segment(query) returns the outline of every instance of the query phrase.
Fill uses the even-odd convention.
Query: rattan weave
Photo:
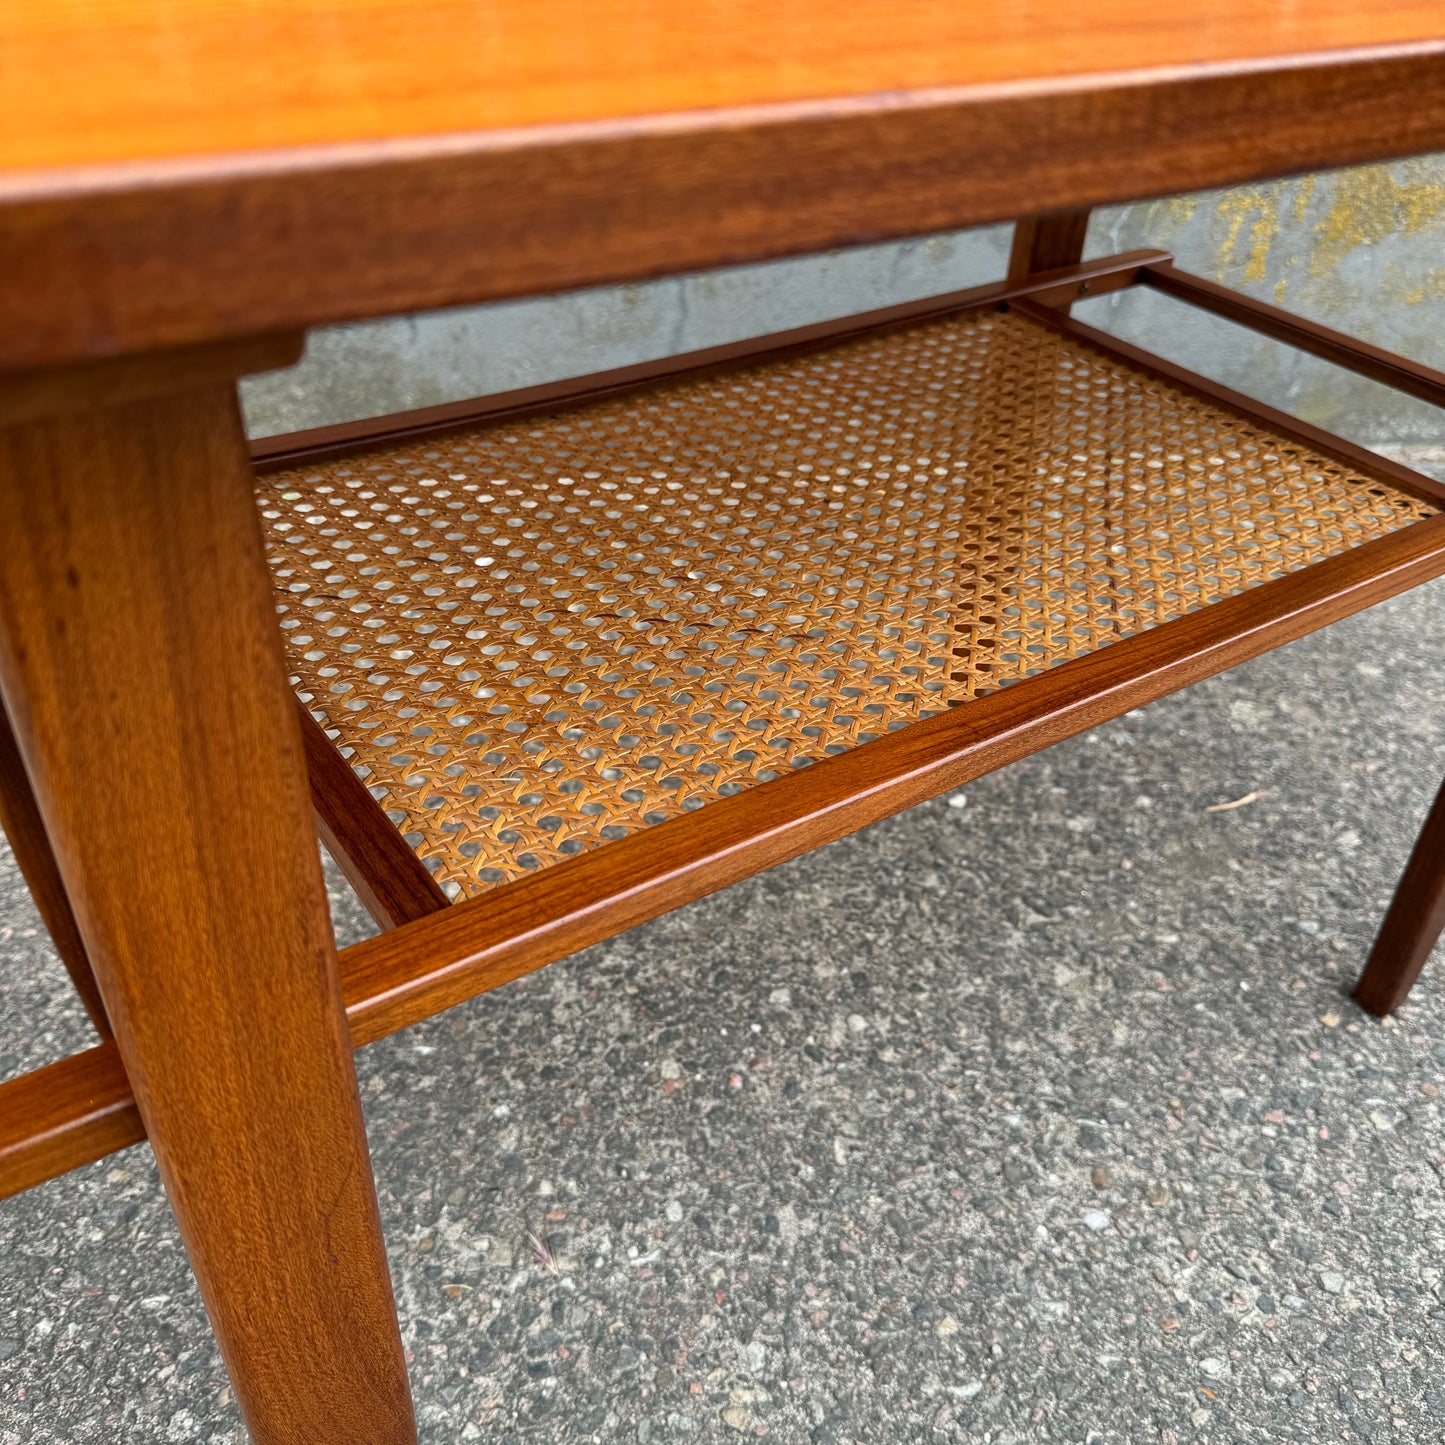
[[[1010,313],[948,319],[737,372],[676,383],[589,407],[265,477],[259,485],[294,684],[448,891],[467,894],[774,776],[1433,514],[1434,509],[1122,362]]]

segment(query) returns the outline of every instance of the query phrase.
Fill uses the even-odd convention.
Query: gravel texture
[[[357,1060],[423,1440],[434,1442],[728,1441],[751,1435],[787,1442],[1280,1442],[1445,1439],[1441,1074],[1445,1072],[1445,994],[1436,971],[1391,1024],[1368,1021],[1345,998],[1445,760],[1439,637],[1445,632],[1445,584],[1437,583],[367,1048]],[[245,1437],[148,1152],[142,1146],[0,1206],[0,1442],[239,1442]],[[87,1031],[7,854],[0,856],[0,1073],[33,1066],[85,1042]],[[345,940],[365,926],[339,881],[333,899]]]

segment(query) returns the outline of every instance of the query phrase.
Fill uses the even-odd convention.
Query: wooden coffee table
[[[1088,206],[1445,148],[1445,26],[1436,3],[1084,0],[1070,6],[740,3],[690,9],[656,0],[244,6],[134,0],[104,7],[20,5],[0,20],[0,369],[0,818],[103,1042],[0,1087],[0,1189],[10,1193],[148,1137],[254,1440],[377,1445],[416,1438],[351,1060],[352,1048],[1445,570],[1445,487],[1103,336],[1069,313],[1072,302],[1128,285],[1150,286],[1440,404],[1445,377],[1178,272],[1163,252],[1081,261]],[[311,325],[623,280],[1022,217],[1009,276],[992,287],[582,381],[248,446],[234,380],[295,361]],[[1398,1003],[1440,927],[1445,809],[1436,809],[1361,995],[1377,1011]],[[317,827],[386,931],[336,954],[317,857]]]

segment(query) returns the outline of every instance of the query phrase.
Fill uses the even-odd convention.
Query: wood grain
[[[501,118],[477,115],[458,129],[410,140],[355,139],[373,125],[384,136],[417,136],[405,107],[357,92],[365,121],[320,128],[309,145],[304,124],[327,112],[325,98],[215,109],[246,124],[289,124],[286,144],[175,123],[178,150],[170,159],[103,160],[113,130],[58,76],[86,73],[80,61],[54,62],[64,41],[81,55],[93,41],[55,21],[47,65],[21,61],[32,38],[22,31],[8,53],[4,78],[20,98],[7,106],[7,136],[19,137],[34,165],[0,176],[0,369],[673,273],[1445,148],[1445,44],[1436,6],[1332,7],[1333,20],[1312,22],[1313,7],[1232,2],[1198,25],[1201,0],[1176,24],[1174,7],[1083,4],[1112,40],[1102,17],[1123,17],[1139,34],[1137,66],[1112,42],[1094,47],[1093,71],[1050,70],[1056,11],[1041,22],[1036,5],[926,7],[955,37],[947,77],[882,61],[855,83],[779,48],[775,6],[702,7],[708,21],[649,30],[647,8],[624,7],[630,44],[594,62],[609,65],[685,37],[695,58],[675,73],[684,81],[686,113],[675,112],[664,86],[636,86],[634,113],[538,126],[520,104]],[[719,72],[706,38],[714,28],[768,20],[767,50],[781,80],[729,103],[707,77]],[[805,6],[807,22],[867,68],[867,47],[857,38],[910,20],[867,5],[872,27],[852,19],[858,7]],[[55,12],[96,28],[108,76],[141,76],[139,83],[164,96],[153,65],[132,72],[123,59],[133,45],[72,1]],[[981,35],[1017,23],[1017,54],[1038,56],[1003,84],[1009,67],[981,68],[970,58]],[[261,57],[236,65],[244,18],[216,10],[226,49],[216,97],[231,94],[232,78],[266,70]],[[1203,64],[1204,40],[1223,53],[1247,49],[1259,11],[1281,50]],[[297,48],[304,23],[289,35],[285,73],[325,74],[317,52]],[[505,27],[473,59],[501,63],[521,42]],[[54,90],[74,106],[74,133],[31,92]],[[370,23],[372,6],[325,10],[340,29]],[[424,69],[406,69],[406,84],[431,96],[447,89]],[[129,78],[105,113],[124,132]],[[117,142],[124,153],[152,156],[159,141]],[[508,12],[518,25],[540,25],[546,9]],[[547,43],[567,50],[566,28],[548,28]],[[465,91],[469,101],[492,85],[491,74]],[[368,45],[385,51],[384,30],[371,31]]]
[[[0,824],[49,936],[101,1040],[112,1036],[105,1009],[40,813],[5,709],[0,702]]]
[[[116,1037],[115,1047],[142,1117],[245,1418],[257,1445],[411,1445],[415,1438],[308,801],[300,736],[284,670],[234,386],[214,382],[200,389],[18,423],[0,431],[0,535],[26,541],[8,549],[0,578],[0,687]],[[88,1136],[115,1138],[128,1123],[111,1090],[97,1105],[91,1092],[76,1096]]]
[[[146,1134],[115,1042],[108,1042],[0,1083],[0,1198],[15,1194],[143,1140]]]
[[[1368,1012],[1384,1017],[1395,1010],[1405,1000],[1445,928],[1445,786],[1441,788],[1427,816],[1387,914],[1352,996]]]
[[[1022,282],[1035,273],[1076,265],[1082,258],[1091,212],[1090,208],[1078,208],[1045,216],[1026,217],[1016,222],[1006,277],[1010,283]]]
[[[214,341],[142,353],[117,359],[47,367],[0,375],[0,426],[84,407],[115,405],[173,391],[176,376],[184,375],[193,389],[210,382],[229,384],[236,376],[287,367],[299,360],[304,350],[304,336],[294,333],[251,335],[234,340]]]

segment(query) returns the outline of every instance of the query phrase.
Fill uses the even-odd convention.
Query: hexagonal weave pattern
[[[1142,371],[1012,313],[984,312],[939,321],[725,374],[673,382],[630,396],[265,477],[258,484],[294,685],[449,893],[468,894],[783,773],[1431,515],[1435,509]]]

